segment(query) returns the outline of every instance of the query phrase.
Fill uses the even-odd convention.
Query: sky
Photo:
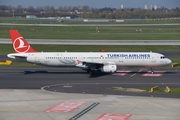
[[[48,5],[53,6],[56,8],[57,8],[60,6],[82,6],[87,5],[93,8],[100,8],[107,7],[116,8],[120,8],[121,4],[123,4],[124,8],[136,8],[141,7],[139,8],[144,8],[144,5],[147,5],[149,8],[151,4],[152,6],[157,5],[159,9],[162,5],[163,6],[170,9],[170,8],[174,8],[179,7],[180,9],[180,0],[0,0],[0,5],[10,5],[14,7],[19,6],[17,5],[22,5],[22,7],[26,7],[31,6],[35,7],[40,6],[44,6]]]

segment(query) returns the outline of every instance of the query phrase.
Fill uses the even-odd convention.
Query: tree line
[[[163,18],[176,17],[180,17],[180,9],[178,8],[168,9],[164,7],[162,7],[156,10],[153,7],[150,11],[150,9],[134,8],[127,8],[123,9],[117,8],[112,8],[108,7],[102,8],[92,8],[86,5],[84,6],[60,6],[57,8],[56,8],[53,6],[39,6],[35,8],[36,7],[30,6],[25,8],[20,5],[19,5],[16,7],[9,6],[5,5],[0,5],[0,16],[3,17],[8,17],[12,16],[13,13],[15,17],[16,16],[20,16],[24,17],[27,15],[35,15],[38,17],[61,17],[70,16],[82,18],[97,18],[116,19],[148,19]]]

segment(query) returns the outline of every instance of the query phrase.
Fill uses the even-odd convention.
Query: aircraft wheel
[[[89,73],[91,75],[95,74],[94,73],[94,71],[90,70]]]

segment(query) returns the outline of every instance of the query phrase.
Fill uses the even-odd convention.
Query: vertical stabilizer
[[[31,52],[35,52],[37,51],[33,49],[28,43],[21,35],[17,30],[10,30],[9,33],[10,31],[10,35],[11,37],[14,50],[15,53],[26,53]]]

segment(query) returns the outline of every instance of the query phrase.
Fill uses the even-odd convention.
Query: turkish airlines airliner
[[[28,43],[20,34],[17,30],[10,30],[10,35],[12,40],[14,51],[15,53],[10,54],[6,55],[10,58],[26,62],[47,66],[58,66],[56,67],[65,66],[74,66],[82,68],[86,70],[91,73],[95,71],[99,71],[109,73],[113,73],[117,71],[117,67],[119,66],[126,67],[147,67],[151,68],[152,72],[153,72],[152,68],[154,67],[171,65],[172,61],[163,55],[159,53],[149,52],[38,52],[31,47]]]

